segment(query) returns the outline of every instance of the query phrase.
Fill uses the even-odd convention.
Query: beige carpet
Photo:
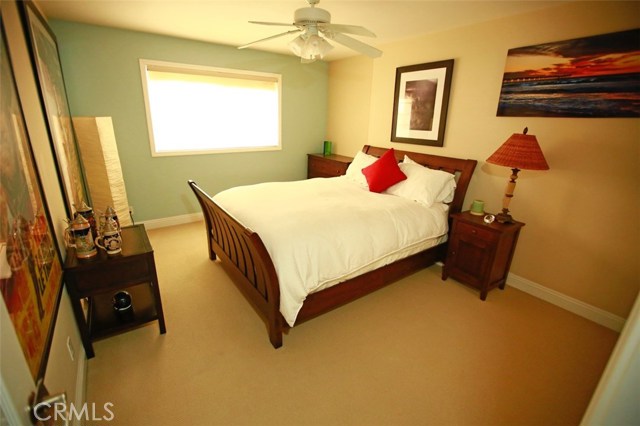
[[[156,323],[95,343],[96,357],[88,362],[87,401],[99,407],[110,401],[115,418],[111,425],[578,425],[615,343],[617,333],[512,288],[492,291],[484,303],[475,291],[452,280],[440,280],[440,267],[433,266],[364,298],[291,330],[284,338],[284,347],[274,351],[268,340],[265,325],[225,275],[219,264],[208,260],[203,222],[149,231],[155,254],[168,332],[161,336]]]

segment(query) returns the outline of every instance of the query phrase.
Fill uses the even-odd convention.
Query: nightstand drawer
[[[459,221],[457,225],[457,230],[458,234],[467,238],[476,238],[480,241],[487,243],[491,243],[495,242],[499,238],[499,234],[489,229],[484,229],[480,226],[475,225],[460,221]]]
[[[75,279],[78,292],[94,292],[102,290],[106,290],[113,287],[121,287],[127,283],[142,282],[151,277],[151,270],[148,262],[142,261],[138,258],[128,258],[117,261],[117,267],[111,268],[106,268],[97,274],[95,269],[87,270],[79,270],[75,272]]]

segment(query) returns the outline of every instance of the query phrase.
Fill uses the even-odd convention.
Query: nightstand
[[[525,224],[520,222],[505,224],[495,222],[488,224],[484,222],[484,216],[474,216],[467,211],[450,215],[453,220],[446,260],[442,272],[442,279],[446,280],[449,276],[460,282],[470,285],[480,290],[480,300],[485,300],[488,292],[495,287],[504,288],[520,231]]]
[[[121,229],[122,241],[122,252],[115,256],[109,257],[104,250],[98,250],[98,254],[94,259],[78,260],[72,247],[68,251],[64,267],[64,276],[74,313],[80,332],[87,358],[95,357],[92,341],[130,330],[149,322],[158,320],[161,335],[166,332],[164,317],[152,246],[149,241],[144,225],[135,225]],[[115,293],[125,290],[132,296],[133,314],[125,320],[117,316],[113,308],[112,299]]]
[[[309,179],[317,177],[337,177],[345,174],[349,165],[353,160],[353,158],[345,156],[333,154],[326,156],[322,154],[308,154],[308,177]]]

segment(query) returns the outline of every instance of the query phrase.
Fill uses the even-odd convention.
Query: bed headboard
[[[461,212],[463,205],[465,196],[473,173],[477,164],[477,160],[454,158],[414,152],[398,150],[394,149],[395,155],[398,162],[402,161],[405,155],[409,156],[412,160],[432,169],[442,170],[451,173],[455,175],[457,184],[454,199],[450,204],[450,213]],[[385,153],[390,148],[375,147],[366,144],[363,148],[364,153],[378,157]]]

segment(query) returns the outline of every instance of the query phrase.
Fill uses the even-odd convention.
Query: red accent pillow
[[[376,162],[369,166],[362,169],[362,173],[364,174],[371,192],[379,193],[401,181],[405,180],[407,177],[400,169],[397,162],[393,148],[391,148],[380,157]]]

